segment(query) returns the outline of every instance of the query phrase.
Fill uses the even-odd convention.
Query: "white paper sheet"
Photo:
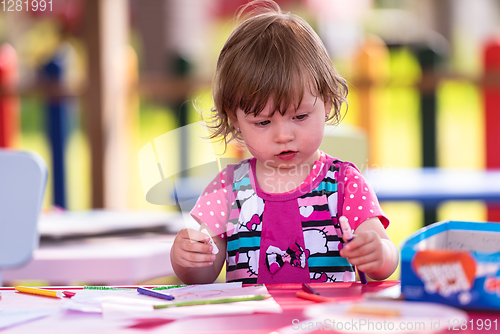
[[[27,322],[41,318],[60,312],[60,309],[41,309],[37,310],[36,309],[32,310],[0,310],[0,329],[8,328],[9,327]]]
[[[147,296],[138,293],[136,289],[112,289],[95,290],[91,289],[87,290],[85,289],[76,293],[63,307],[66,309],[90,313],[102,313],[102,307],[104,302],[118,304],[137,306],[149,306],[165,304],[167,301],[160,299]],[[200,293],[204,294],[209,297],[211,294],[215,294],[219,291],[228,291],[232,289],[241,289],[242,285],[240,281],[235,283],[218,283],[203,285],[192,285],[164,290],[164,291],[174,295],[177,301],[191,300],[197,298]]]
[[[279,313],[283,311],[277,302],[272,298],[263,300],[255,301],[248,301],[220,304],[199,305],[193,306],[158,309],[152,309],[152,307],[121,304],[107,302],[103,303],[103,315],[105,319],[110,319],[115,320],[127,318],[159,318],[176,319],[186,317],[235,314],[249,314],[257,312],[272,313]],[[208,290],[198,294],[196,298],[194,294],[185,295],[185,300],[212,298],[222,298],[232,296],[257,295],[264,294],[268,294],[267,289],[263,286],[252,287],[238,289],[214,292]]]
[[[198,285],[166,290],[176,297],[173,302],[139,294],[134,290],[85,290],[77,293],[64,307],[68,309],[89,312],[102,312],[105,319],[111,319],[164,318],[173,319],[204,315],[233,314],[247,314],[257,312],[264,312],[277,313],[282,312],[281,307],[271,298],[258,301],[248,301],[223,304],[198,305],[194,306],[154,309],[152,305],[161,305],[175,302],[237,296],[269,294],[265,286],[242,287],[240,283],[222,283],[218,284]]]

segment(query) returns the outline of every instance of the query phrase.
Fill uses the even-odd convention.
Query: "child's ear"
[[[332,111],[332,107],[333,105],[332,101],[328,101],[324,103],[325,107],[325,119],[328,118]]]
[[[239,126],[237,118],[235,114],[236,113],[228,112],[227,114],[230,121],[231,125],[233,125],[235,129],[238,129]]]

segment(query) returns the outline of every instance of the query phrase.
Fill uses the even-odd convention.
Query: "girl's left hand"
[[[340,251],[340,255],[346,258],[350,263],[358,268],[358,270],[368,273],[377,271],[383,267],[385,258],[383,242],[378,233],[372,230],[368,230],[366,231],[357,231],[353,236],[352,241],[344,240],[346,242]]]

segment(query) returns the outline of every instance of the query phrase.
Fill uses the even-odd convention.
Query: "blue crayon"
[[[137,291],[138,293],[154,297],[167,300],[172,300],[176,298],[172,295],[167,293],[156,291],[150,289],[139,287],[138,286]]]

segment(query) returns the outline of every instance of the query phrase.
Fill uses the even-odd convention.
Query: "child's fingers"
[[[344,243],[343,249],[347,250],[348,251],[352,251],[361,247],[367,243],[368,241],[365,237],[365,236],[361,234],[359,235],[355,235],[355,236],[351,241]]]
[[[351,255],[347,257],[348,261],[353,265],[357,266],[368,263],[377,261],[380,257],[379,254],[372,252],[368,253],[362,253],[355,255]]]
[[[212,265],[214,260],[215,260],[215,255],[189,252],[184,252],[181,257],[183,261],[187,264],[186,266],[192,267],[196,267],[207,266]]]
[[[383,264],[384,263],[383,254],[379,254],[375,255],[376,254],[372,253],[361,257],[359,257],[354,260],[353,261],[357,264],[355,264],[359,270],[366,272],[371,272],[379,270]]]
[[[188,239],[189,239],[194,242],[208,242],[210,239],[210,237],[206,234],[202,232],[191,229],[185,229],[183,234],[183,238]]]
[[[383,263],[382,257],[374,255],[374,253],[370,253],[372,254],[368,254],[358,257],[346,257],[348,261],[360,271],[368,273],[378,270],[379,270]]]
[[[181,266],[186,267],[191,267],[189,268],[198,267],[207,267],[213,265],[213,262],[189,262],[184,265]]]
[[[356,266],[358,269],[359,270],[363,272],[368,273],[376,271],[380,269],[383,263],[383,262],[377,260],[377,261],[365,263]]]
[[[205,267],[213,265],[213,261],[192,261],[182,258],[177,261],[177,264],[183,267],[189,268],[190,267]]]
[[[189,239],[185,239],[177,245],[178,247],[175,252],[178,264],[184,267],[199,267],[208,266],[212,265],[216,257],[211,252],[212,246],[205,243],[199,242],[193,242]]]
[[[358,234],[355,234],[353,240],[345,244],[343,248],[349,251],[354,250],[369,244],[377,240],[380,240],[380,237],[373,231],[370,231],[366,232],[362,232]]]
[[[369,253],[365,246],[367,245],[361,245],[363,246],[353,249],[348,249],[344,247],[340,252],[341,256],[346,258],[353,264],[351,260],[365,255]]]
[[[355,249],[351,250],[342,249],[340,253],[345,258],[353,265],[357,267],[360,271],[369,272],[374,271],[379,269],[383,262],[383,253],[380,246],[375,240],[371,240],[371,241]]]
[[[349,244],[347,248],[345,244],[344,247],[340,252],[340,255],[343,257],[348,258],[351,263],[351,259],[362,257],[368,255],[374,258],[381,256],[382,248],[379,242],[375,240],[371,240],[366,243],[359,245],[359,247],[354,248]]]
[[[213,247],[213,246],[205,242],[199,241],[194,241],[190,239],[186,239],[181,243],[181,247],[184,251],[198,253],[209,253],[211,254]]]

